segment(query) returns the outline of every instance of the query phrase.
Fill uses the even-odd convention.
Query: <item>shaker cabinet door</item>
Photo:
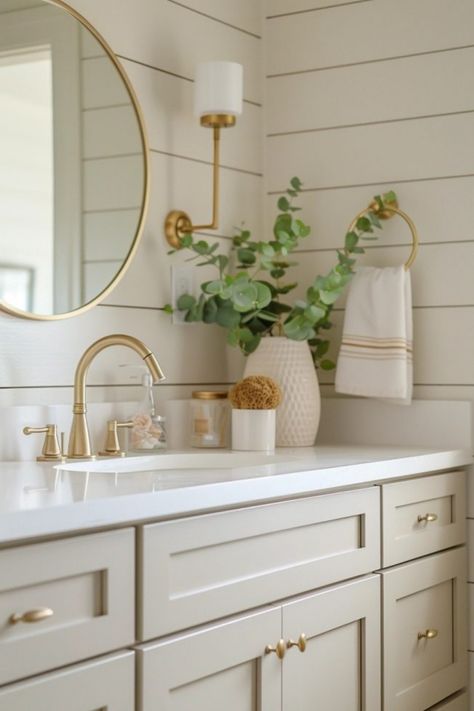
[[[138,711],[223,711],[279,711],[281,703],[281,662],[274,653],[265,654],[266,644],[277,645],[281,635],[281,610],[277,608],[263,610],[189,632],[144,645],[137,650],[139,698]]]
[[[134,611],[134,531],[131,528],[0,550],[0,685],[8,683],[119,649],[133,643],[135,638]]]
[[[339,711],[381,711],[380,624],[380,576],[371,576],[321,591],[283,606],[283,638],[300,644],[288,649],[282,667],[283,711],[313,711],[320,709]]]
[[[385,711],[424,711],[467,685],[466,597],[466,553],[464,547],[430,556],[383,572],[384,630],[384,689]]]

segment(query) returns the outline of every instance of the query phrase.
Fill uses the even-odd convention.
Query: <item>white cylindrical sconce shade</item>
[[[241,64],[227,61],[209,61],[197,65],[195,81],[194,106],[195,115],[199,117],[210,114],[223,114],[236,116],[242,114],[243,80],[243,68]]]

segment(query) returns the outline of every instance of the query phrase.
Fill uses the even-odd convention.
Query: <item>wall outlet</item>
[[[195,295],[195,267],[188,265],[173,265],[171,268],[171,279],[172,305],[174,309],[176,309],[176,305],[178,300],[181,295],[186,294]],[[173,324],[190,325],[184,319],[184,313],[176,310],[173,312]]]

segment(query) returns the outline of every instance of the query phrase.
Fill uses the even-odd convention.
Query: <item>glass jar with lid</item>
[[[192,395],[191,408],[191,446],[202,448],[223,448],[228,447],[229,439],[230,406],[227,397],[227,392],[211,391],[194,391]]]

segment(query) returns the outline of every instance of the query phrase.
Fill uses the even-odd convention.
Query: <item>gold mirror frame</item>
[[[127,90],[137,119],[143,153],[143,186],[142,203],[140,215],[132,244],[122,265],[113,279],[94,299],[72,311],[59,314],[41,315],[20,310],[6,304],[0,300],[0,312],[28,320],[43,321],[57,321],[80,315],[88,311],[101,302],[109,295],[123,277],[128,269],[132,260],[136,253],[141,238],[148,209],[150,189],[150,177],[149,144],[143,114],[134,89],[128,76],[111,47],[98,31],[78,12],[62,0],[43,0],[48,4],[62,8],[83,25],[94,37],[102,47],[115,67]]]

